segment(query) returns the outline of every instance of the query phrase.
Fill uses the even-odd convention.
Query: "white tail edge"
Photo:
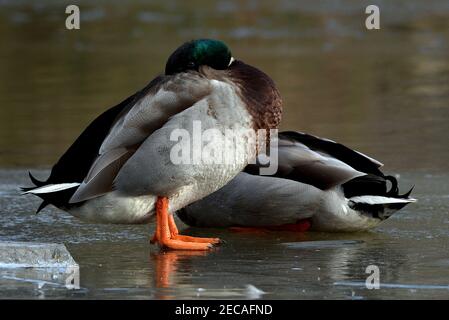
[[[417,201],[416,199],[410,198],[403,199],[401,198],[396,198],[377,196],[373,196],[369,195],[367,196],[356,196],[349,199],[350,200],[356,203],[363,203],[371,205],[382,204],[386,204],[405,203],[412,203]]]
[[[59,184],[51,184],[36,188],[22,193],[23,194],[40,194],[51,193],[61,191],[72,188],[77,187],[81,184],[79,183],[63,183]]]

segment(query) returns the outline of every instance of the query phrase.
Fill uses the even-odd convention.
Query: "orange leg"
[[[151,243],[153,244],[158,242],[158,239],[161,239],[160,228],[157,226],[160,226],[162,224],[161,215],[156,213],[156,230],[150,242]],[[157,207],[157,204],[156,205]]]
[[[152,239],[152,243],[157,242],[163,247],[181,250],[206,250],[212,247],[214,243],[219,243],[219,239],[197,238],[184,236],[180,236],[177,228],[172,217],[171,216],[168,211],[168,197],[158,197],[156,204],[156,214],[157,218],[155,234]]]

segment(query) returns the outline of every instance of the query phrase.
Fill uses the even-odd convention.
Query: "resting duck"
[[[177,213],[183,222],[191,226],[208,227],[267,227],[275,229],[305,231],[310,228],[317,231],[346,232],[367,230],[376,226],[389,217],[396,211],[416,200],[408,197],[412,190],[402,195],[398,194],[397,180],[391,176],[386,176],[379,170],[381,163],[359,152],[352,150],[341,144],[304,133],[291,131],[279,133],[277,150],[278,154],[278,171],[272,176],[259,175],[260,164],[250,164],[228,184],[213,194],[184,208]],[[392,186],[387,191],[387,182]]]
[[[172,134],[177,130],[191,134],[195,126],[195,121],[200,122],[201,130],[216,129],[226,139],[225,131],[242,132],[249,130],[278,128],[282,111],[281,98],[272,80],[263,72],[232,57],[230,50],[223,42],[210,39],[200,39],[185,43],[172,53],[165,66],[165,74],[156,77],[144,88],[102,114],[92,122],[53,167],[49,178],[45,181],[39,181],[30,174],[34,187],[22,189],[43,199],[38,211],[51,204],[79,218],[94,222],[131,224],[146,223],[156,216],[156,231],[152,241],[170,249],[206,250],[220,241],[216,238],[198,238],[179,235],[171,213],[219,189],[243,170],[250,160],[251,154],[239,154],[231,164],[202,163],[173,163],[171,150],[181,142],[174,141]],[[244,146],[240,150],[250,150],[255,146]]]

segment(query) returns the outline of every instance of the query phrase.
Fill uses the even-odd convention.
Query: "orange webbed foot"
[[[220,244],[222,241],[218,238],[206,238],[196,237],[181,235],[177,235],[172,238],[176,240],[191,242],[196,243],[208,243],[214,245]]]
[[[177,250],[207,250],[220,243],[220,239],[216,238],[202,238],[180,235],[175,223],[173,216],[168,213],[168,199],[165,197],[158,197],[156,204],[156,231],[150,243],[157,243],[165,248]]]

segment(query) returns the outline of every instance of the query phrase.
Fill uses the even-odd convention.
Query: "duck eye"
[[[190,68],[195,68],[195,63],[191,61],[192,62],[188,62],[187,66],[190,70]]]

